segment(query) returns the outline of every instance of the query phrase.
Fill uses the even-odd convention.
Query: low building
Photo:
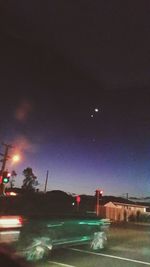
[[[146,213],[147,206],[135,204],[127,203],[114,202],[110,201],[105,204],[100,206],[100,209],[99,214],[104,217],[114,221],[128,221],[128,218],[133,215],[134,216],[138,219],[140,215],[141,214]]]

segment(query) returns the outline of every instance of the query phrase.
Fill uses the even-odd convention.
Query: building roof
[[[126,203],[116,202],[110,201],[104,204],[107,205],[109,203],[111,203],[115,205],[115,206],[119,205],[124,206],[136,207],[141,208],[148,208],[148,206],[136,204]]]

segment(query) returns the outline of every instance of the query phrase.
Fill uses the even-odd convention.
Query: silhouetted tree
[[[28,167],[25,170],[24,168],[23,174],[25,178],[23,181],[22,189],[25,191],[29,192],[30,191],[35,191],[35,188],[38,184],[37,178],[34,174],[32,170],[32,168]]]

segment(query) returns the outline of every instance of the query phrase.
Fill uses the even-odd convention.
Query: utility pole
[[[6,163],[7,161],[10,157],[8,154],[9,149],[12,148],[13,148],[13,146],[9,144],[2,143],[2,144],[5,148],[5,149],[4,153],[0,153],[1,156],[3,157],[0,161],[1,163],[2,161],[2,164],[0,172],[0,176],[2,177],[4,170],[5,172]],[[5,195],[5,184],[1,183],[3,182],[1,180],[0,187],[0,195]]]
[[[47,184],[48,180],[49,171],[47,170],[45,183],[45,187],[44,192],[46,193],[47,188]]]
[[[10,157],[8,154],[9,149],[12,148],[13,148],[13,146],[9,144],[2,143],[2,144],[5,148],[5,152],[3,153],[5,154],[1,153],[0,154],[3,158],[0,160],[2,162],[1,171],[0,169],[1,174],[2,176],[2,174],[5,169],[6,163],[7,161]]]

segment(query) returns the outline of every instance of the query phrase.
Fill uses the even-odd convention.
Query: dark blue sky
[[[22,156],[22,161],[15,166],[9,165],[9,169],[14,168],[18,174],[16,183],[21,186],[22,180],[22,170],[28,166],[32,167],[40,183],[40,189],[44,188],[46,171],[49,170],[49,178],[48,189],[59,189],[71,192],[93,194],[97,187],[102,188],[106,194],[122,195],[128,192],[131,195],[150,196],[150,138],[150,80],[149,76],[150,66],[149,9],[144,5],[127,5],[102,1],[81,1],[77,3],[66,1],[35,1],[15,1],[14,6],[8,1],[1,4],[0,28],[1,32],[0,39],[0,75],[1,98],[0,113],[0,141],[13,143]],[[94,112],[95,108],[99,108],[99,112]]]

